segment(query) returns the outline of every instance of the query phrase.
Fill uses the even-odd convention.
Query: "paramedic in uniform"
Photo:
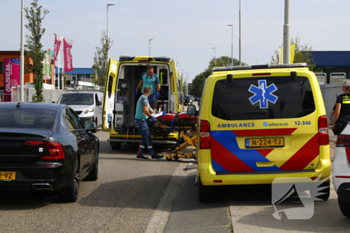
[[[148,98],[149,102],[151,108],[154,109],[156,108],[156,97],[159,98],[160,94],[159,95],[160,88],[160,84],[159,77],[155,74],[154,73],[153,68],[154,70],[153,66],[148,66],[147,68],[147,72],[144,72],[142,75],[141,79],[138,84],[136,90],[136,96],[138,96],[140,87],[142,86],[141,94],[142,93],[144,93],[144,88],[147,86],[151,87],[151,92]]]
[[[156,123],[156,118],[152,116],[150,112],[154,112],[152,108],[149,106],[149,102],[148,99],[151,94],[151,87],[147,86],[143,88],[143,93],[137,101],[135,119],[134,124],[140,133],[142,137],[142,139],[137,156],[137,158],[148,159],[148,157],[143,156],[143,151],[146,147],[151,154],[153,160],[154,159],[159,159],[165,156],[162,155],[158,155],[153,149],[152,145],[152,141],[147,122],[147,119],[154,123],[155,121]]]

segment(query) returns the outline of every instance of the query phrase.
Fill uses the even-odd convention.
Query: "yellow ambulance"
[[[141,136],[138,131],[134,126],[134,120],[136,108],[136,104],[139,97],[135,95],[136,88],[140,80],[142,75],[146,70],[148,65],[154,66],[154,73],[158,75],[161,87],[160,94],[155,109],[171,113],[175,113],[183,111],[183,96],[181,88],[182,87],[180,77],[174,60],[168,57],[134,56],[121,56],[118,61],[110,59],[109,64],[108,75],[105,86],[102,118],[103,122],[102,127],[103,131],[109,132],[109,143],[113,150],[120,149],[121,143],[140,142]],[[160,131],[154,132],[151,129],[151,134],[153,139],[153,143],[158,143],[167,144],[175,146],[178,138],[178,134],[172,133],[168,135],[163,135]]]
[[[271,184],[277,177],[307,177],[311,180],[325,179],[323,194],[320,198],[327,201],[329,194],[329,179],[331,166],[329,140],[326,113],[320,87],[314,73],[309,71],[305,63],[299,64],[263,65],[236,67],[217,67],[213,69],[213,74],[207,78],[202,95],[199,119],[197,151],[198,159],[197,182],[199,186],[199,201],[206,202],[214,199],[214,186],[227,185]]]

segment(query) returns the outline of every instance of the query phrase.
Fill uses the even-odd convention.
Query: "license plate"
[[[252,148],[269,147],[283,147],[284,145],[284,139],[283,137],[280,137],[276,138],[266,138],[250,139],[246,139],[246,147],[248,148]]]
[[[0,171],[0,180],[15,180],[16,178],[16,172],[8,171]]]

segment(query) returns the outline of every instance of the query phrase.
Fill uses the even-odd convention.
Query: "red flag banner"
[[[20,59],[4,59],[4,94],[5,94],[4,98],[4,102],[11,102],[11,98],[12,86],[16,86],[20,84],[19,82],[20,74]]]
[[[64,42],[63,47],[64,51],[65,69],[64,68],[65,72],[66,73],[70,71],[73,71],[73,66],[72,61],[73,59],[71,54],[71,50],[73,41],[68,39],[64,38]]]
[[[56,67],[56,61],[60,48],[61,43],[63,38],[62,36],[59,36],[55,34],[54,52],[54,56],[53,61],[54,66]]]

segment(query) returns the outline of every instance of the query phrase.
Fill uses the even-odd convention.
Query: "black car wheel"
[[[74,170],[71,183],[68,187],[61,191],[60,195],[59,196],[60,199],[65,202],[74,202],[78,199],[80,180],[80,172],[79,174],[80,168],[78,159],[77,157],[74,166]]]
[[[95,154],[95,162],[93,166],[93,168],[89,174],[86,178],[85,180],[92,181],[94,181],[98,179],[98,174],[99,158],[99,151],[98,153],[99,149],[97,145],[96,147]]]
[[[96,118],[95,122],[94,120],[95,125],[95,129],[97,132],[98,124],[98,119]]]
[[[338,202],[340,209],[342,213],[345,217],[350,218],[350,202],[348,202],[342,201],[338,196]]]

